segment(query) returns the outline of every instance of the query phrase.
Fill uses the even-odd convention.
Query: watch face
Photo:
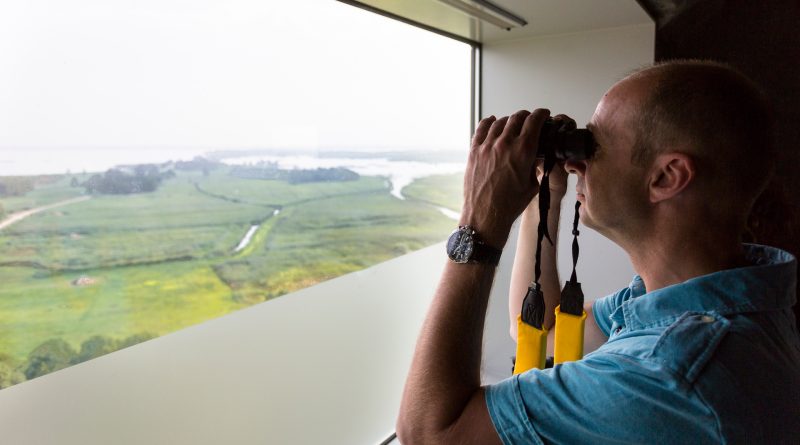
[[[454,231],[448,240],[447,251],[450,259],[457,263],[466,263],[469,261],[472,254],[474,245],[472,233],[459,229]]]

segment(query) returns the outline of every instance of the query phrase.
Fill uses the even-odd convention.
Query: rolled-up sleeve
[[[524,443],[543,444],[529,420],[526,409],[520,392],[519,375],[516,375],[500,383],[489,387],[486,392],[487,404],[494,425],[504,444]]]
[[[517,375],[487,388],[487,404],[493,423],[504,444],[587,443],[599,443],[597,430],[603,418],[611,414],[601,412],[614,406],[618,391],[612,391],[608,376],[616,371],[614,366],[597,360],[566,363],[547,370],[533,370]],[[598,383],[603,385],[602,391],[595,387]],[[599,422],[596,426],[588,423]]]
[[[631,296],[630,288],[624,288],[613,294],[595,300],[592,305],[592,309],[595,321],[597,325],[606,337],[610,336],[611,332],[612,322],[610,316],[625,301]]]
[[[696,431],[697,420],[704,417],[713,424],[713,417],[702,403],[679,388],[674,379],[665,378],[663,371],[656,365],[651,369],[636,364],[631,358],[610,354],[595,354],[582,360],[558,365],[552,369],[527,371],[486,388],[487,406],[494,426],[504,444],[646,443],[654,437],[663,437],[666,442],[679,443],[681,437],[707,437],[706,432]],[[636,425],[629,423],[635,417]]]
[[[592,305],[592,310],[595,322],[606,337],[610,336],[611,326],[610,314],[614,312],[611,307],[613,303],[613,295],[595,300]]]

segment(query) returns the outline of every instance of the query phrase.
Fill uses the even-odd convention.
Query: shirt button
[[[614,331],[615,334],[618,334],[621,330],[622,328],[621,327],[617,327]]]
[[[706,315],[705,315],[701,317],[701,321],[705,323],[711,323],[715,321],[715,320],[712,316]]]

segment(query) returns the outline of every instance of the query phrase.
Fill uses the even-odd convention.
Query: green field
[[[37,185],[35,189],[21,196],[0,197],[0,203],[6,212],[12,212],[41,206],[64,200],[81,196],[82,189],[79,188],[69,187],[70,179],[65,175],[57,175],[59,176],[38,177],[36,181]],[[82,175],[73,175],[79,179]]]
[[[392,198],[386,177],[362,177],[355,181],[291,184],[276,180],[239,179],[230,175],[226,167],[208,173],[182,172],[163,182],[156,192],[125,195],[93,195],[91,199],[43,211],[0,230],[0,388],[106,353],[151,337],[161,335],[399,256],[445,239],[456,223],[441,213],[437,207],[459,210],[461,175],[434,176],[418,180],[403,190],[406,200]],[[0,203],[8,214],[81,196],[83,188],[70,186],[73,177],[65,176],[37,180],[35,189],[22,196],[2,197]],[[233,251],[252,224],[260,226],[247,247],[237,253]]]
[[[403,190],[403,195],[410,199],[426,202],[433,205],[446,208],[455,211],[460,212],[463,199],[463,174],[453,174],[451,175],[438,175],[421,178],[413,182]]]

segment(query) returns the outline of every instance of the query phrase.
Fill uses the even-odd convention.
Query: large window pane
[[[470,120],[470,46],[330,0],[275,1],[59,1],[27,0],[0,4],[0,283],[0,387],[4,387],[372,265],[443,240],[456,223]]]

